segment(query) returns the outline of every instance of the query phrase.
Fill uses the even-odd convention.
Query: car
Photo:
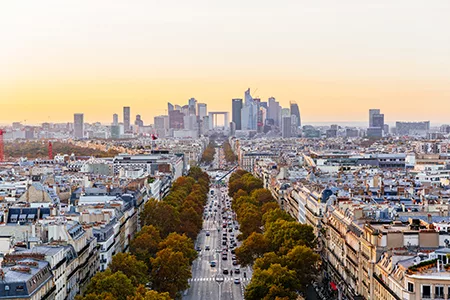
[[[199,246],[197,246],[196,249],[197,251],[201,251],[201,247]]]
[[[239,268],[235,268],[234,271],[235,274],[240,274],[240,269]]]
[[[223,242],[222,240],[222,245],[225,246],[227,245],[227,241],[225,239]]]
[[[237,266],[238,264],[239,263],[235,260],[233,260],[232,263],[233,266]]]
[[[229,228],[228,232],[232,232],[234,230],[231,228]]]
[[[235,249],[232,249],[231,252],[231,254],[235,254]]]
[[[223,274],[227,275],[228,273],[229,275],[229,272],[227,268],[224,268],[223,270]]]
[[[206,233],[206,236],[210,236],[210,232],[208,230]]]
[[[205,250],[207,251],[210,250],[210,246],[206,245],[208,246],[205,246]]]
[[[234,281],[235,284],[240,284],[241,282],[240,283],[240,278],[235,278]]]
[[[233,247],[237,247],[237,243],[235,242],[233,243],[232,244]]]
[[[228,256],[226,255],[222,255],[222,260],[227,260],[228,258]]]
[[[236,230],[240,229],[239,228],[237,225],[233,228]]]
[[[216,262],[215,261],[211,261],[210,264],[211,267],[216,267]]]

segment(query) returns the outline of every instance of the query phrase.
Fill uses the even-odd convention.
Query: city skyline
[[[121,3],[79,1],[63,3],[51,0],[28,3],[26,11],[22,3],[14,1],[3,5],[0,15],[0,33],[4,40],[0,54],[0,105],[0,123],[26,120],[31,123],[70,121],[74,112],[84,111],[86,122],[109,122],[112,113],[127,105],[140,113],[143,120],[152,120],[154,116],[165,114],[166,102],[180,102],[193,97],[207,104],[211,111],[231,111],[230,98],[242,98],[242,92],[250,86],[256,98],[266,99],[273,96],[286,108],[290,101],[297,101],[305,122],[338,122],[366,120],[367,109],[376,106],[384,112],[388,123],[398,120],[430,120],[445,124],[450,106],[450,41],[448,37],[450,2],[434,1],[432,6],[424,1],[380,1],[370,4],[349,0],[332,3],[321,1],[308,4],[296,1],[287,1],[277,4],[267,1],[230,2],[218,4],[197,0],[189,3],[177,2],[177,10],[169,3],[136,2],[132,5]]]

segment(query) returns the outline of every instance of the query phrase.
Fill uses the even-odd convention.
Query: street
[[[249,283],[251,276],[251,271],[247,268],[240,268],[233,259],[233,250],[241,244],[235,239],[239,233],[238,226],[235,216],[231,209],[231,199],[229,199],[226,185],[229,176],[223,179],[225,185],[212,184],[203,218],[203,228],[196,241],[196,246],[199,256],[193,263],[192,270],[192,277],[189,282],[190,288],[184,292],[183,299],[190,300],[205,300],[218,299],[222,300],[243,299],[245,286]],[[216,156],[212,165],[219,167],[222,159],[222,152],[216,150]],[[210,173],[213,183],[214,183],[214,175]],[[224,175],[226,170],[221,171]]]

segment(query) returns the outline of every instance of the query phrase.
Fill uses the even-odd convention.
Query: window
[[[431,287],[428,285],[423,285],[422,288],[422,298],[431,298]]]
[[[408,292],[409,292],[413,293],[414,291],[414,284],[410,282],[408,282]]]
[[[435,297],[444,298],[444,287],[442,286],[435,286]]]

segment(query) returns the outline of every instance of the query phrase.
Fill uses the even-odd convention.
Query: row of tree
[[[86,296],[78,298],[82,300],[98,300],[103,299],[116,300],[157,300],[176,299],[181,297],[180,292],[188,288],[188,281],[191,277],[191,265],[197,256],[193,240],[201,230],[203,208],[206,204],[209,187],[209,176],[197,167],[192,167],[188,176],[179,177],[174,183],[168,196],[162,201],[151,199],[146,203],[140,216],[142,228],[131,242],[130,247],[130,253],[120,253],[114,256],[108,270],[96,274],[91,281],[86,292]],[[148,291],[145,286],[151,288]]]
[[[225,159],[227,162],[232,163],[236,163],[238,157],[237,156],[233,151],[229,142],[230,141],[225,141],[223,144],[223,148]]]
[[[215,153],[215,147],[213,142],[210,142],[206,148],[205,149],[202,155],[201,162],[208,164],[212,163],[214,159]]]
[[[229,189],[233,208],[241,225],[242,234],[238,237],[244,241],[241,246],[236,249],[236,255],[239,262],[242,266],[253,265],[254,271],[252,279],[245,292],[245,299],[251,300],[255,299],[296,299],[299,293],[305,291],[307,285],[314,277],[317,272],[319,257],[313,250],[316,238],[311,226],[298,223],[288,214],[279,208],[277,203],[268,190],[262,188],[262,182],[246,171],[238,170],[230,176]]]
[[[11,157],[15,158],[22,157],[26,157],[30,159],[43,158],[48,158],[48,142],[44,141],[27,141],[25,142],[11,142],[5,143],[5,153],[7,157]],[[53,153],[69,154],[69,155],[73,153],[78,156],[112,157],[113,157],[119,153],[112,149],[105,151],[77,146],[72,144],[68,143],[59,142],[55,141],[52,146],[53,146]]]

